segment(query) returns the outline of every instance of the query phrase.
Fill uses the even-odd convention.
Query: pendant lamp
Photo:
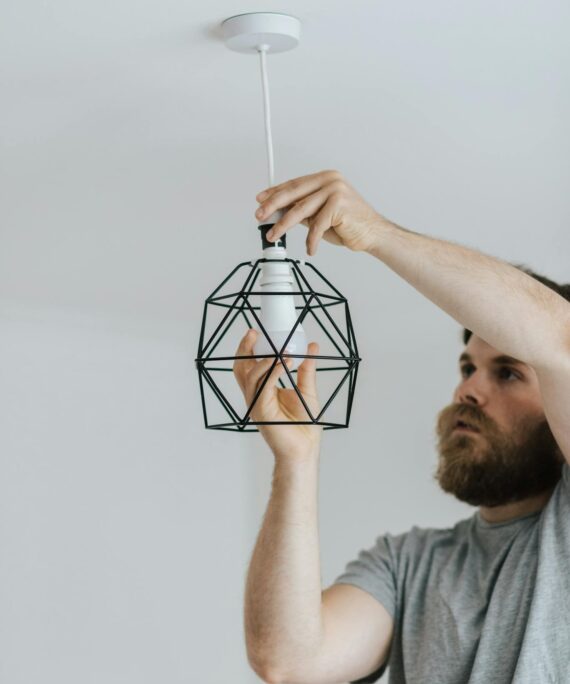
[[[267,240],[267,234],[282,214],[277,212],[259,226],[262,255],[254,261],[244,261],[238,264],[206,298],[196,360],[205,428],[255,433],[259,424],[316,424],[328,429],[348,428],[360,360],[347,299],[311,262],[287,257],[285,234],[276,243]],[[221,23],[226,46],[235,51],[259,56],[263,97],[269,186],[274,185],[274,170],[266,54],[288,51],[299,43],[300,23],[296,17],[278,13],[249,13],[232,17]],[[283,363],[285,374],[279,381],[280,388],[295,391],[306,412],[306,421],[254,422],[251,413],[276,363]],[[233,363],[238,359],[258,359],[271,358],[273,362],[248,407],[233,374]],[[316,416],[309,408],[295,382],[298,366],[307,358],[316,359],[317,385],[320,407]],[[250,327],[258,331],[253,356],[236,356],[236,350],[242,337]],[[319,342],[319,354],[307,355],[307,343],[313,340]],[[284,362],[287,358],[294,362],[288,367]]]

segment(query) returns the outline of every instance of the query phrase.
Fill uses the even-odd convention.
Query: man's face
[[[552,488],[559,480],[564,459],[545,418],[536,371],[526,364],[497,358],[504,355],[473,334],[460,359],[461,381],[454,393],[453,404],[443,409],[438,415],[436,430],[438,438],[439,461],[435,476],[443,490],[472,505],[490,507],[523,500]],[[462,428],[460,421],[470,427]]]

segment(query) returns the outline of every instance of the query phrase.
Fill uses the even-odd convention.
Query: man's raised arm
[[[537,373],[549,425],[566,459],[570,464],[570,404],[564,399],[570,395],[570,304],[561,296],[524,272],[505,262],[463,246],[406,230],[377,213],[344,179],[338,171],[326,171],[283,182],[258,194],[256,199],[261,203],[255,215],[261,220],[279,209],[287,210],[268,235],[268,239],[276,240],[297,223],[308,225],[307,252],[313,255],[321,238],[356,251],[364,251],[376,257],[466,328],[497,349],[533,367]]]
[[[276,457],[271,495],[250,564],[246,584],[244,617],[248,659],[255,671],[267,682],[294,684],[331,684],[360,678],[377,669],[385,661],[392,634],[392,618],[378,601],[360,589],[346,585],[329,587],[322,596],[321,585],[318,529],[318,476],[321,427],[307,425],[266,425],[259,428]],[[276,384],[283,368],[277,365],[254,407],[252,417],[255,421],[303,419],[306,413],[294,390],[277,388]],[[234,371],[248,404],[274,360],[269,359],[261,361],[243,360],[235,362]],[[318,412],[314,360],[306,359],[298,369],[297,384],[312,411]],[[236,355],[252,355],[256,332],[250,331],[242,341]],[[318,354],[317,344],[310,343],[308,354]]]

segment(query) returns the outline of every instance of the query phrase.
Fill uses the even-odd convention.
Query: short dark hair
[[[570,302],[570,283],[566,284],[560,284],[548,278],[533,271],[524,264],[510,264],[513,266],[529,275],[557,293],[565,299]],[[466,346],[473,332],[465,328],[464,328],[462,333],[463,337],[463,341]]]

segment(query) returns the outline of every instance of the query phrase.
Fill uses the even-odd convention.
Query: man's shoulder
[[[541,513],[541,524],[544,526],[550,522],[556,524],[566,527],[570,527],[570,467],[568,463],[564,463],[562,467],[561,478],[555,487],[549,500]]]
[[[474,523],[476,514],[471,515],[473,516],[458,521],[449,527],[427,527],[416,525],[412,526],[408,531],[397,535],[387,534],[384,538],[388,546],[391,546],[394,551],[399,554],[405,553],[409,555],[414,555],[421,554],[431,547],[437,547],[450,546],[454,545],[468,536],[470,530]]]

